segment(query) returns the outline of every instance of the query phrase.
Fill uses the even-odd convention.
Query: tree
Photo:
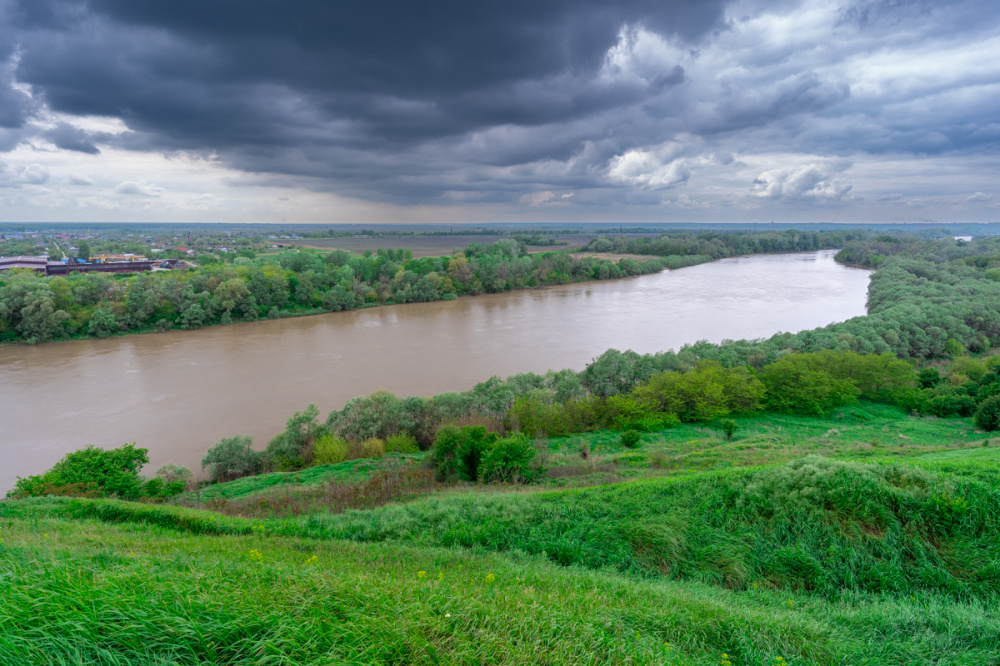
[[[984,400],[979,406],[973,418],[976,426],[983,430],[991,432],[1000,429],[1000,396],[994,395]]]
[[[252,449],[253,437],[248,435],[222,439],[219,443],[209,449],[202,461],[202,468],[209,468],[213,480],[219,482],[228,481],[258,473],[261,469],[264,457],[263,453]]]
[[[470,426],[462,427],[447,425],[439,429],[433,447],[432,457],[438,479],[444,481],[458,479],[465,481],[474,482],[479,479],[480,465],[485,452],[497,440],[497,434],[487,432],[484,426]]]
[[[120,330],[120,323],[110,309],[102,307],[94,311],[88,324],[88,333],[101,337],[106,337],[111,334]]]
[[[532,463],[537,454],[533,439],[519,433],[513,436],[498,440],[485,448],[479,470],[479,477],[486,482],[513,483],[531,483],[541,470],[537,470],[532,467]]]
[[[583,385],[595,395],[606,397],[630,391],[641,382],[646,381],[656,370],[649,356],[642,356],[631,350],[623,352],[613,349],[609,349],[590,363],[580,375]]]
[[[379,390],[366,397],[360,397],[349,400],[341,411],[332,411],[327,420],[327,425],[336,430],[341,437],[358,441],[374,438],[383,440],[400,432],[412,432],[416,424],[411,414],[407,411],[404,401],[391,392]]]
[[[320,410],[311,403],[303,412],[296,411],[287,421],[285,430],[270,441],[267,447],[267,454],[270,464],[282,468],[297,468],[305,464],[310,452],[310,448],[315,440],[329,434],[328,426],[315,422]]]
[[[77,244],[77,254],[78,258],[85,261],[89,261],[91,253],[91,249],[88,242],[85,240],[80,240]]]
[[[848,379],[837,379],[823,369],[810,369],[811,361],[806,354],[791,354],[764,368],[760,374],[761,378],[767,389],[767,406],[770,411],[818,415],[838,406],[853,403],[861,391]]]

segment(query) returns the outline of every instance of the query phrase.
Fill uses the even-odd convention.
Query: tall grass
[[[948,473],[908,465],[846,463],[811,457],[790,464],[755,470],[729,470],[676,479],[657,479],[579,490],[532,494],[470,494],[427,499],[366,512],[350,512],[337,516],[314,516],[297,526],[307,535],[375,542],[391,540],[424,544],[543,554],[553,562],[708,583],[736,589],[798,589],[834,599],[845,591],[910,593],[931,591],[961,598],[1000,599],[1000,469],[956,467]]]
[[[276,537],[258,529],[239,535],[190,534],[147,524],[115,525],[47,516],[46,511],[73,503],[62,501],[4,506],[0,539],[0,663],[13,666],[92,664],[123,666],[216,664],[220,666],[363,664],[648,664],[716,666],[725,658],[736,666],[777,663],[778,656],[792,665],[993,664],[1000,658],[1000,614],[996,605],[919,592],[912,598],[848,593],[831,602],[805,594],[754,589],[733,591],[697,584],[628,579],[607,573],[555,566],[536,557],[511,557],[427,548]],[[152,512],[175,513],[184,510],[144,506]],[[121,505],[126,503],[77,501],[81,504]]]

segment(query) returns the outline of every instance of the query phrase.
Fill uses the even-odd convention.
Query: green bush
[[[417,425],[404,400],[385,390],[381,390],[364,397],[359,397],[349,400],[342,410],[330,412],[326,424],[345,439],[361,441],[370,438],[384,439],[399,432],[412,431]]]
[[[202,466],[210,469],[212,479],[218,482],[229,481],[258,473],[262,470],[265,454],[252,449],[253,437],[248,435],[238,436],[230,438],[225,438],[213,447],[209,449],[202,461]]]
[[[981,429],[987,431],[994,431],[1000,429],[1000,396],[995,395],[984,400],[979,406],[973,418],[976,426]]]
[[[459,479],[464,481],[475,482],[479,479],[480,466],[484,453],[497,440],[497,434],[487,431],[484,426],[468,426],[462,427],[447,425],[439,429],[432,450],[432,458],[437,477],[443,481]]]
[[[271,468],[279,470],[289,470],[301,468],[311,460],[315,441],[329,434],[328,426],[315,422],[319,412],[315,405],[311,404],[304,410],[295,412],[286,422],[285,430],[272,438],[266,449],[266,461]]]
[[[942,378],[938,369],[937,368],[929,367],[921,370],[918,374],[918,383],[921,388],[929,389],[934,387],[941,383]]]
[[[517,434],[513,436],[498,440],[487,447],[483,456],[479,471],[479,477],[484,481],[494,483],[531,483],[543,470],[532,465],[537,453],[532,439],[522,434]]]
[[[157,469],[155,476],[162,479],[165,484],[172,483],[176,481],[182,481],[186,483],[193,479],[193,474],[189,468],[172,464],[166,464]]]
[[[764,385],[745,367],[725,368],[717,361],[703,361],[686,373],[669,371],[653,375],[647,384],[639,387],[632,394],[635,398],[650,405],[653,411],[677,415],[682,422],[710,421],[730,413],[746,413],[760,410],[765,393]]]
[[[621,433],[620,438],[620,443],[627,448],[633,448],[637,446],[641,440],[641,432],[631,429]]]
[[[316,440],[313,445],[313,465],[324,465],[340,463],[347,460],[348,452],[348,444],[342,440],[335,438],[332,435],[328,434]]]
[[[139,472],[148,461],[148,449],[135,447],[134,443],[108,450],[92,446],[69,453],[51,469],[42,475],[18,479],[14,489],[8,493],[8,497],[24,497],[51,494],[82,494],[88,496],[111,497],[134,500],[144,496],[144,482]]]
[[[927,402],[925,412],[935,416],[944,417],[958,416],[965,417],[970,416],[976,411],[976,404],[974,399],[966,393],[958,389],[950,387],[936,389]]]
[[[385,441],[385,451],[399,453],[415,453],[419,452],[416,440],[413,436],[408,433],[399,433],[389,436]]]
[[[764,368],[759,375],[767,389],[766,405],[769,411],[816,415],[822,414],[836,407],[852,403],[856,401],[860,391],[850,380],[837,378],[813,362],[813,355],[805,354],[791,354]]]

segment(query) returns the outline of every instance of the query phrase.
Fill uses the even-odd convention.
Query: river
[[[170,332],[0,348],[0,494],[11,488],[17,476],[41,473],[68,452],[90,444],[109,448],[133,441],[150,451],[149,473],[168,461],[197,469],[204,452],[223,437],[251,433],[259,449],[283,427],[286,419],[312,402],[325,414],[352,398],[384,387],[401,395],[425,395],[467,388],[491,376],[565,368],[580,369],[609,347],[646,353],[672,349],[693,341],[767,337],[778,332],[797,332],[864,314],[869,272],[835,264],[832,250],[817,253],[753,256],[728,259],[663,273],[605,282],[592,282],[424,304],[399,305],[314,316]]]

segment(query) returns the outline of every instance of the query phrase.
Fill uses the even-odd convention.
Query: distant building
[[[109,262],[101,264],[82,263],[78,260],[72,261],[50,261],[47,256],[36,256],[0,257],[0,271],[12,269],[30,269],[48,276],[57,275],[66,275],[72,272],[143,272],[152,270],[152,262],[144,258],[136,261],[114,262]]]
[[[47,268],[48,260],[47,256],[28,256],[6,257],[0,257],[0,270],[17,269],[30,269],[45,273],[47,272]]]

